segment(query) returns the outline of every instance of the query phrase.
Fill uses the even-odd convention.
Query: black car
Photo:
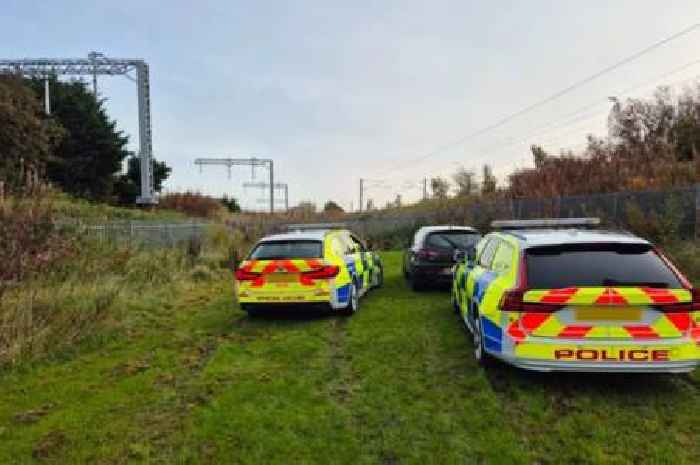
[[[411,287],[415,290],[420,290],[429,284],[450,284],[452,279],[452,268],[455,263],[455,253],[459,254],[464,253],[475,246],[481,237],[478,231],[471,227],[461,226],[428,226],[420,228],[415,234],[412,245],[404,252],[403,267],[404,274]]]

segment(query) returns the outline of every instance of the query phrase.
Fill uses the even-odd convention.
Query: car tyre
[[[376,289],[380,288],[383,286],[384,278],[383,267],[381,266],[377,266],[378,270],[376,274],[373,278],[374,278],[373,288]]]
[[[455,313],[459,315],[460,313],[460,309],[458,301],[454,288],[451,292],[451,301],[452,307]]]
[[[346,316],[350,316],[356,313],[359,309],[359,295],[356,284],[353,282],[350,292],[349,301],[346,307],[341,310],[341,314]]]
[[[483,367],[487,367],[491,366],[493,362],[493,358],[485,349],[484,335],[480,316],[475,312],[473,326],[474,330],[472,334],[474,349],[474,355],[477,363]]]
[[[247,304],[240,304],[240,308],[247,313],[249,317],[255,317],[260,315],[261,314],[260,309],[253,305]]]
[[[413,273],[409,279],[409,284],[411,288],[414,292],[420,292],[424,290],[425,288],[425,283],[419,278],[417,278]]]

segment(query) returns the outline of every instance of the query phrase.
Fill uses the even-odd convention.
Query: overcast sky
[[[241,186],[253,176],[249,168],[235,168],[229,181],[225,168],[207,167],[201,174],[192,161],[199,156],[254,156],[274,158],[277,180],[289,183],[291,203],[309,199],[321,205],[328,199],[357,208],[359,178],[371,179],[366,197],[380,204],[400,193],[405,200],[418,198],[421,178],[439,175],[448,176],[461,165],[474,170],[489,162],[501,178],[514,169],[530,164],[529,144],[539,142],[551,149],[580,146],[588,132],[603,133],[609,96],[646,96],[659,84],[688,85],[700,72],[700,46],[699,29],[559,99],[480,137],[458,140],[700,21],[699,0],[535,1],[278,1],[179,1],[120,0],[60,1],[4,0],[0,20],[0,47],[2,58],[43,57],[84,57],[93,49],[114,57],[145,58],[151,69],[154,154],[174,168],[167,189],[189,189],[219,195],[225,192],[239,197],[251,208],[264,194]],[[108,100],[109,113],[129,135],[134,150],[138,144],[135,84],[122,77],[100,78],[100,94]],[[255,181],[265,180],[266,173],[259,169]],[[429,153],[435,156],[415,162]]]

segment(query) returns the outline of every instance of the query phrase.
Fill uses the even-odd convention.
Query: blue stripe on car
[[[336,290],[337,295],[337,299],[339,303],[345,303],[349,301],[351,286],[350,284],[347,284],[340,287]]]
[[[495,273],[488,271],[480,276],[474,283],[473,295],[475,302],[481,303],[485,295],[486,291],[491,283],[496,277]]]
[[[486,317],[481,317],[481,324],[484,336],[484,346],[488,351],[497,352],[502,352],[502,329]]]

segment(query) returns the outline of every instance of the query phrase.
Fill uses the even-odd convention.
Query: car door
[[[370,254],[366,249],[365,245],[356,236],[350,235],[350,237],[357,262],[359,262],[359,269],[358,273],[361,278],[361,285],[363,289],[369,286],[370,280],[371,265],[370,258],[371,260]]]
[[[505,240],[499,239],[488,267],[488,273],[490,278],[484,280],[487,284],[479,304],[479,310],[481,315],[490,319],[495,325],[501,325],[501,312],[499,308],[500,299],[505,291],[516,286],[516,247],[512,244]]]
[[[339,235],[339,239],[341,240],[344,250],[344,256],[346,264],[353,280],[358,286],[358,291],[362,290],[364,283],[364,277],[363,279],[364,269],[363,264],[358,250],[356,244],[347,232]]]
[[[464,299],[465,304],[462,312],[468,312],[469,319],[473,316],[471,310],[479,306],[493,277],[490,268],[491,262],[498,246],[499,242],[498,238],[487,236],[478,251],[476,261],[474,265],[471,269],[467,269],[466,281],[464,290],[465,294]]]

